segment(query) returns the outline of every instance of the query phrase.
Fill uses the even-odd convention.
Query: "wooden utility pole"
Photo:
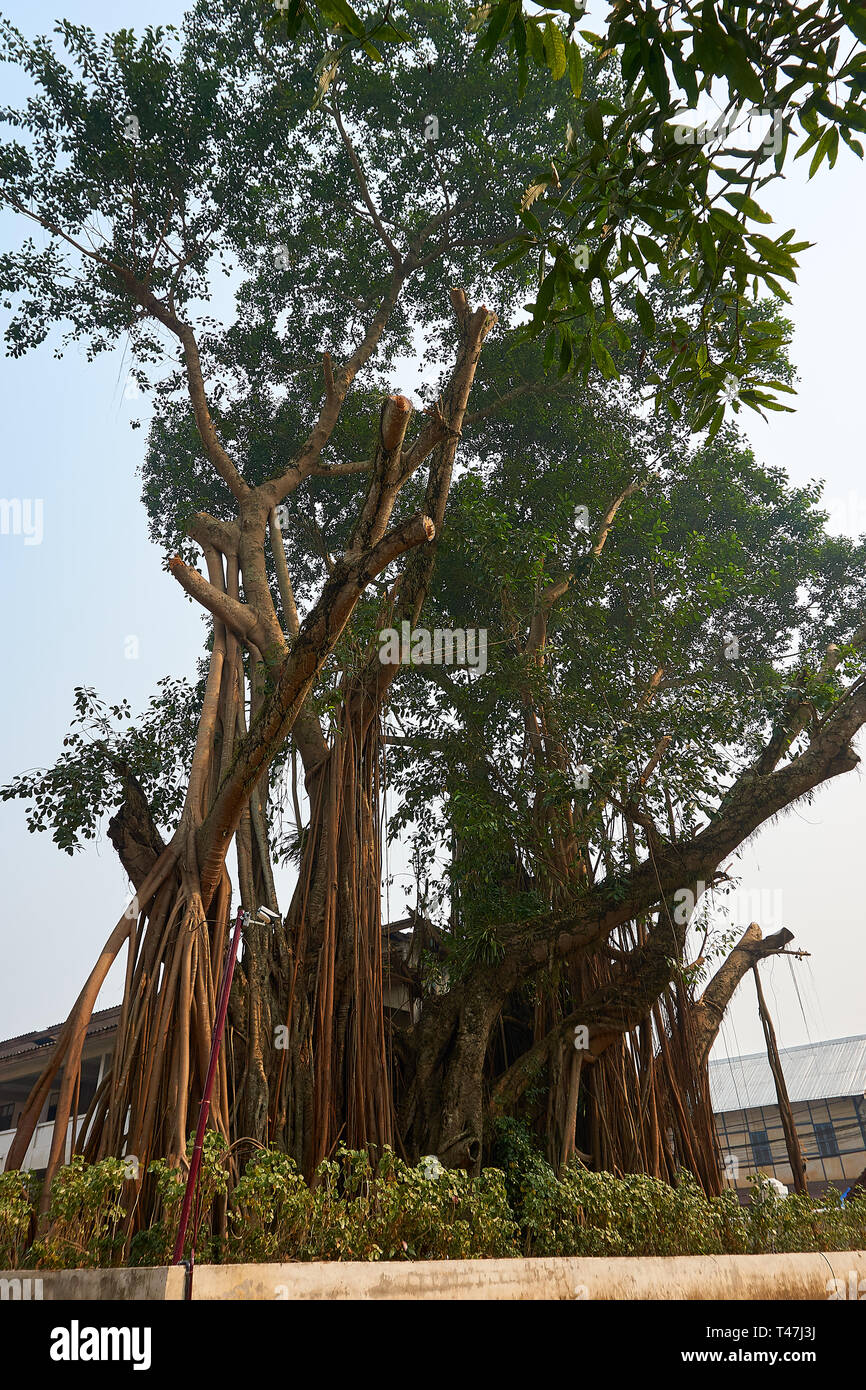
[[[756,962],[753,967],[758,1001],[758,1007],[767,1046],[768,1058],[773,1076],[795,1191],[805,1195],[808,1191],[805,1176],[805,1166],[784,1078],[774,1029],[763,993]]]

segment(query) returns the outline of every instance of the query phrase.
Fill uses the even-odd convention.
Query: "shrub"
[[[39,1183],[32,1174],[16,1170],[0,1173],[0,1268],[11,1269],[24,1267],[24,1256],[30,1245],[30,1237]]]
[[[516,1227],[507,1202],[502,1174],[488,1168],[475,1180],[461,1170],[437,1170],[424,1162],[412,1168],[387,1149],[374,1169],[366,1152],[339,1148],[336,1159],[321,1163],[314,1187],[308,1187],[290,1158],[267,1150],[253,1157],[232,1195],[229,1248],[231,1260],[394,1259],[432,1259],[477,1258],[515,1253]]]
[[[201,1263],[330,1260],[456,1259],[531,1255],[671,1255],[846,1250],[866,1247],[866,1197],[843,1202],[834,1188],[819,1197],[771,1197],[758,1180],[751,1204],[742,1206],[732,1191],[707,1199],[692,1175],[681,1171],[674,1186],[646,1176],[590,1172],[576,1162],[558,1177],[521,1123],[498,1121],[494,1154],[500,1166],[485,1169],[478,1177],[443,1168],[431,1155],[412,1167],[387,1148],[374,1166],[366,1152],[340,1148],[334,1158],[323,1163],[309,1186],[290,1157],[270,1149],[256,1152],[229,1196],[228,1151],[220,1135],[208,1131],[204,1147],[197,1257]],[[122,1199],[126,1165],[117,1158],[90,1165],[78,1156],[54,1178],[47,1231],[28,1249],[39,1185],[29,1173],[0,1174],[0,1266],[56,1268],[116,1264],[123,1256],[127,1213]],[[165,1264],[171,1258],[185,1185],[185,1174],[158,1159],[147,1168],[161,1206],[161,1219],[134,1237],[128,1251],[129,1264]]]
[[[527,1255],[670,1255],[783,1252],[858,1249],[866,1243],[866,1198],[853,1198],[843,1204],[839,1193],[830,1187],[821,1197],[791,1196],[780,1200],[766,1191],[766,1185],[758,1181],[750,1205],[742,1206],[733,1191],[708,1199],[692,1174],[681,1170],[674,1185],[643,1175],[618,1176],[590,1171],[575,1162],[559,1178],[536,1146],[528,1130],[519,1122],[508,1119],[497,1122],[495,1153],[503,1168],[509,1200],[520,1228],[520,1247]]]
[[[34,1242],[29,1258],[40,1268],[69,1268],[109,1266],[120,1261],[125,1240],[123,1224],[127,1212],[120,1199],[127,1166],[122,1159],[112,1158],[88,1165],[82,1156],[76,1155],[70,1164],[58,1170],[52,1185],[47,1232]]]
[[[304,1249],[311,1230],[312,1206],[310,1190],[290,1157],[274,1150],[262,1150],[251,1159],[233,1192],[229,1225],[228,1254],[232,1261],[273,1262],[301,1258],[297,1252]]]
[[[601,1221],[590,1226],[580,1200],[576,1200],[570,1181],[572,1174],[570,1169],[565,1182],[558,1180],[553,1169],[540,1152],[526,1127],[520,1121],[504,1118],[497,1121],[494,1154],[503,1171],[508,1200],[519,1226],[521,1251],[528,1255],[619,1254],[615,1232]]]
[[[830,1187],[818,1198],[794,1193],[783,1199],[767,1197],[759,1178],[755,1184],[748,1212],[748,1248],[756,1253],[816,1251],[862,1248],[866,1245],[866,1196],[855,1196],[843,1204],[838,1190]]]
[[[172,1257],[186,1186],[186,1173],[161,1158],[150,1162],[147,1170],[154,1184],[163,1218],[149,1228],[136,1233],[130,1244],[129,1264],[146,1266],[168,1264]],[[213,1231],[210,1218],[216,1198],[224,1198],[228,1188],[229,1178],[227,1166],[228,1149],[225,1139],[215,1131],[207,1130],[204,1137],[199,1184],[199,1209],[201,1216],[196,1244],[196,1259],[201,1263],[219,1263],[222,1255],[220,1235]],[[196,1213],[195,1204],[192,1210],[184,1244],[184,1255],[188,1258],[192,1245]],[[194,1143],[194,1135],[190,1134],[188,1144],[191,1153]]]

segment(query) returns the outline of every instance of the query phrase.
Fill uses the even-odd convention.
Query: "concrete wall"
[[[631,1258],[553,1258],[463,1261],[298,1263],[196,1267],[193,1283],[193,1299],[242,1301],[395,1299],[450,1300],[826,1300],[832,1295],[866,1298],[866,1251],[813,1254]],[[0,1271],[0,1280],[40,1280],[44,1300],[175,1300],[184,1297],[184,1271],[178,1268],[61,1271]],[[1,1285],[7,1297],[15,1297],[15,1285]]]
[[[46,1121],[36,1126],[22,1166],[26,1170],[44,1171],[47,1166],[54,1129],[54,1121]],[[11,1129],[0,1133],[0,1171],[4,1171],[6,1159],[16,1131]],[[70,1119],[67,1131],[67,1137],[64,1161],[68,1161],[73,1120]],[[81,1134],[81,1128],[85,1117],[82,1115],[77,1118],[76,1125],[77,1133]]]
[[[163,1301],[183,1298],[185,1271],[181,1268],[156,1267],[137,1269],[108,1269],[0,1271],[0,1298],[30,1300],[41,1298],[45,1301]]]

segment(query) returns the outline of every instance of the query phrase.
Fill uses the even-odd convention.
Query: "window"
[[[772,1165],[772,1153],[767,1131],[750,1131],[749,1135],[755,1163],[759,1165]]]
[[[839,1146],[833,1122],[815,1123],[815,1133],[819,1157],[834,1157],[839,1155]]]
[[[78,1114],[85,1114],[96,1092],[99,1072],[102,1058],[98,1057],[83,1059],[81,1067],[78,1102]]]
[[[10,1130],[13,1126],[14,1102],[9,1102],[0,1106],[0,1131]]]

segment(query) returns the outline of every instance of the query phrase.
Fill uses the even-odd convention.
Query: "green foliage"
[[[299,1258],[295,1252],[304,1248],[312,1232],[313,1218],[313,1196],[291,1157],[277,1151],[263,1150],[252,1158],[232,1194],[233,1217],[230,1247],[233,1257],[239,1257],[240,1250],[249,1261],[274,1262],[284,1258]]]
[[[571,1166],[552,1186],[540,1192],[533,1186],[526,1191],[523,1208],[528,1254],[666,1255],[720,1253],[726,1249],[726,1221],[740,1205],[732,1194],[708,1201],[691,1173],[680,1171],[676,1187],[639,1173],[620,1178]]]
[[[837,1189],[830,1187],[818,1198],[794,1193],[782,1200],[760,1193],[760,1178],[755,1180],[751,1203],[747,1209],[748,1248],[752,1253],[836,1250],[862,1248],[866,1242],[866,1199],[861,1194],[843,1203]]]
[[[515,1231],[500,1172],[490,1168],[474,1179],[461,1170],[443,1170],[439,1176],[430,1176],[422,1163],[413,1168],[387,1149],[375,1167],[365,1152],[340,1148],[335,1159],[321,1163],[313,1189],[308,1187],[288,1156],[266,1151],[253,1157],[232,1195],[230,1260],[449,1259],[505,1256],[513,1252]]]
[[[497,1120],[495,1157],[503,1169],[509,1201],[519,1224],[522,1251],[528,1255],[685,1255],[858,1249],[866,1239],[866,1199],[859,1197],[844,1203],[833,1187],[819,1197],[803,1196],[752,1201],[744,1206],[730,1190],[708,1199],[692,1174],[681,1170],[674,1186],[642,1174],[622,1176],[592,1172],[574,1163],[559,1178],[537,1149],[524,1125],[516,1120]]]
[[[199,3],[182,29],[98,37],[61,24],[63,52],[4,28],[3,57],[26,68],[43,98],[5,116],[9,137],[0,154],[0,181],[7,198],[43,209],[46,223],[82,238],[97,208],[106,253],[196,323],[214,423],[252,485],[274,474],[305,437],[321,390],[321,350],[346,356],[384,295],[394,264],[371,218],[345,198],[356,177],[329,108],[336,95],[358,159],[373,179],[380,216],[404,251],[449,201],[448,233],[409,276],[379,351],[348,398],[331,446],[334,463],[366,456],[374,404],[423,328],[425,395],[432,396],[454,346],[447,291],[455,282],[496,308],[501,323],[482,356],[471,411],[500,410],[466,427],[425,623],[490,630],[491,668],[481,681],[441,671],[434,704],[429,673],[405,672],[393,701],[408,730],[432,727],[440,746],[424,757],[406,746],[389,763],[402,792],[390,829],[414,826],[422,859],[454,834],[468,850],[432,888],[460,908],[454,970],[499,957],[498,925],[543,911],[550,897],[535,872],[549,857],[536,810],[561,811],[598,855],[600,822],[673,726],[662,772],[683,834],[713,805],[799,681],[820,715],[839,690],[834,676],[812,691],[825,644],[850,635],[863,594],[862,550],[822,535],[815,488],[795,490],[757,463],[730,428],[697,449],[688,429],[696,391],[715,397],[726,352],[748,345],[750,389],[759,393],[792,385],[778,295],[746,300],[740,251],[717,249],[719,284],[690,275],[709,250],[700,148],[668,143],[656,159],[644,123],[660,111],[659,81],[639,100],[631,43],[648,63],[684,42],[649,6],[635,38],[633,4],[617,5],[606,58],[590,35],[578,38],[576,5],[525,14],[517,3],[478,12],[476,24],[445,0],[421,0],[407,8],[377,60],[363,48],[383,18],[375,8],[279,7],[264,25],[261,5],[235,0],[225,8]],[[184,523],[199,508],[224,518],[234,511],[204,458],[178,369],[166,362],[163,330],[135,312],[121,276],[52,232],[0,262],[12,353],[39,343],[51,324],[67,324],[97,352],[127,333],[137,363],[160,378],[143,480],[153,537],[193,558]],[[28,801],[28,822],[70,854],[123,798],[126,770],[139,781],[159,825],[174,828],[194,731],[195,694],[169,683],[133,729],[124,706],[106,711],[88,690],[57,764],[16,777],[0,794]],[[347,538],[363,480],[315,477],[286,502],[293,583],[302,612]],[[566,769],[531,770],[525,750],[524,692],[554,712],[569,759],[593,764],[593,794],[575,796]],[[326,722],[337,706],[342,670],[364,650],[381,619],[379,591],[363,602],[309,700]],[[514,652],[514,632],[526,634],[540,586],[571,572],[576,579],[551,616],[545,672]],[[598,562],[574,529],[574,505],[586,506],[594,526],[620,490],[637,479],[643,488],[626,502]],[[560,218],[572,239],[594,227],[611,256],[570,278],[554,245]],[[707,7],[707,77],[737,76],[711,13],[733,10]],[[279,759],[268,804],[275,858],[298,854],[280,821]],[[541,342],[550,320],[574,339],[564,378]],[[490,246],[513,233],[533,247],[492,270]],[[323,45],[338,57],[326,100],[313,100]],[[773,43],[811,32],[811,19],[797,6]],[[537,338],[523,339],[517,326],[526,297],[535,294]],[[704,304],[727,346],[721,356],[697,329]],[[755,200],[738,184],[727,219],[753,218]],[[648,418],[643,404],[664,378],[665,419]],[[644,809],[664,826],[661,779],[654,778]],[[213,292],[217,268],[234,276],[230,311]],[[400,515],[421,505],[421,477],[401,493]],[[648,706],[639,705],[648,679],[662,665],[666,679]],[[623,263],[616,304],[595,292],[616,270]],[[587,334],[593,371],[581,380],[579,334]],[[726,630],[741,641],[736,664],[721,657]],[[576,284],[592,286],[591,309],[575,310]],[[438,145],[422,138],[428,112],[439,120]],[[653,273],[640,290],[632,245]],[[537,168],[535,201],[518,197]],[[608,865],[612,895],[625,862]],[[649,247],[671,243],[663,268]],[[803,655],[796,674],[783,664],[793,650]],[[857,33],[852,6],[839,17]]]
[[[255,1153],[229,1195],[226,1239],[215,1238],[210,1227],[214,1202],[228,1193],[227,1150],[217,1135],[208,1133],[202,1170],[202,1221],[196,1250],[199,1263],[500,1258],[519,1256],[623,1256],[785,1252],[859,1249],[866,1245],[866,1198],[857,1197],[844,1204],[835,1188],[817,1197],[790,1196],[778,1201],[758,1187],[750,1204],[742,1205],[732,1191],[708,1200],[691,1174],[681,1171],[674,1186],[643,1175],[616,1176],[591,1172],[575,1164],[558,1177],[521,1123],[507,1118],[496,1122],[495,1163],[476,1177],[424,1160],[412,1167],[387,1149],[374,1165],[366,1152],[340,1148],[335,1158],[321,1164],[310,1187],[287,1155],[267,1149]],[[123,1161],[111,1159],[89,1166],[79,1156],[54,1179],[48,1234],[27,1248],[39,1187],[26,1173],[0,1174],[0,1267],[72,1268],[118,1264],[124,1253]],[[184,1187],[182,1174],[160,1159],[149,1166],[163,1205],[163,1221],[133,1237],[127,1263],[134,1265],[164,1265],[171,1257]]]
[[[25,1253],[29,1245],[39,1184],[31,1173],[14,1170],[0,1173],[0,1268],[12,1269],[25,1267]]]
[[[184,1255],[188,1257],[196,1233],[196,1256],[199,1262],[219,1262],[222,1256],[222,1243],[219,1233],[214,1231],[210,1216],[215,1200],[225,1198],[229,1186],[228,1151],[224,1137],[212,1130],[206,1130],[204,1138],[200,1172],[198,1208],[201,1218],[196,1232],[196,1211],[194,1204],[184,1246]],[[150,1162],[148,1173],[155,1187],[163,1218],[149,1228],[136,1233],[130,1244],[129,1263],[137,1265],[167,1264],[173,1252],[186,1185],[186,1175],[162,1158]],[[194,1134],[189,1134],[188,1149],[191,1153],[194,1143]]]
[[[848,0],[817,5],[759,0],[747,9],[730,0],[613,6],[605,35],[576,29],[582,10],[571,1],[540,11],[509,0],[467,11],[436,0],[387,7],[293,0],[272,7],[244,0],[217,7],[199,0],[180,27],[121,30],[102,39],[69,21],[57,25],[68,65],[45,38],[30,42],[6,20],[0,27],[0,59],[26,70],[40,95],[24,108],[1,113],[12,134],[0,148],[0,191],[7,204],[40,222],[48,235],[0,258],[0,293],[8,310],[7,349],[19,356],[63,323],[96,354],[128,334],[139,372],[164,358],[164,340],[126,294],[131,274],[182,314],[198,300],[213,304],[213,270],[244,272],[237,324],[222,333],[211,316],[202,354],[210,382],[218,361],[231,394],[243,382],[254,389],[232,420],[222,420],[222,385],[212,392],[225,438],[257,428],[274,412],[296,438],[298,407],[321,389],[316,373],[322,346],[342,352],[369,306],[382,297],[392,260],[376,229],[342,197],[354,174],[328,119],[337,95],[363,167],[371,172],[382,221],[399,238],[419,231],[446,193],[453,277],[473,291],[494,262],[497,309],[529,296],[532,335],[549,335],[549,360],[560,372],[616,378],[619,354],[639,334],[661,340],[652,390],[660,401],[685,393],[694,427],[717,429],[726,411],[720,397],[734,383],[733,408],[781,409],[790,384],[763,371],[779,340],[773,322],[749,322],[748,302],[768,292],[786,299],[804,244],[791,228],[773,237],[757,197],[793,156],[795,119],[813,172],[835,162],[841,141],[862,155],[855,132],[866,130],[866,9]],[[692,107],[720,90],[726,118],[748,100],[778,124],[757,143],[733,135],[714,146],[684,128]],[[684,301],[670,336],[658,316],[658,289],[678,287]],[[430,303],[442,296],[441,266],[423,266],[416,285]],[[411,339],[406,314],[399,314],[391,355]],[[438,149],[420,133],[431,111],[439,123]],[[88,241],[95,212],[101,225],[98,251]],[[276,333],[274,303],[289,321]],[[254,473],[256,448],[243,451]]]
[[[201,690],[185,680],[165,677],[143,713],[133,722],[128,701],[108,706],[91,687],[75,687],[74,696],[75,714],[63,742],[64,750],[52,767],[28,770],[0,788],[0,799],[28,801],[27,823],[30,833],[51,830],[56,845],[70,856],[87,841],[97,838],[105,812],[119,805],[128,793],[130,779],[134,778],[146,800],[156,825],[163,830],[173,827],[182,806],[188,768],[192,755]]]
[[[523,254],[542,268],[530,333],[547,332],[550,361],[558,357],[562,372],[617,374],[611,346],[629,334],[629,292],[641,329],[652,335],[655,311],[640,286],[681,283],[689,302],[662,354],[662,371],[653,379],[663,401],[672,388],[687,390],[693,427],[715,433],[725,416],[719,396],[737,388],[733,409],[788,410],[778,396],[791,388],[780,381],[759,385],[754,375],[772,342],[759,326],[742,333],[740,311],[767,288],[787,300],[784,284],[796,280],[797,256],[806,246],[791,229],[773,236],[765,228],[773,220],[755,198],[794,159],[811,151],[810,178],[824,162],[835,164],[841,140],[861,159],[864,151],[855,133],[866,131],[866,6],[846,0],[818,4],[756,0],[746,7],[735,0],[676,0],[671,5],[622,0],[609,9],[606,32],[574,31],[583,10],[571,3],[553,4],[546,10],[503,0],[476,10],[480,52],[488,55],[503,46],[511,55],[519,88],[526,83],[529,64],[548,71],[554,91],[568,72],[572,91],[579,95],[585,65],[610,74],[605,93],[584,98],[579,140],[570,126],[562,146],[551,149],[519,206],[524,229],[509,245],[503,265]],[[709,103],[721,114],[718,140],[698,120],[696,109]],[[743,135],[746,102],[760,115],[761,136]]]
[[[60,1168],[52,1184],[47,1233],[36,1240],[27,1258],[37,1267],[51,1269],[107,1266],[119,1263],[124,1248],[125,1236],[123,1225],[127,1210],[121,1199],[127,1164],[122,1159],[110,1158],[90,1165],[78,1154],[67,1166]]]
[[[663,835],[670,825],[668,795],[679,835],[689,835],[717,809],[739,768],[756,758],[788,700],[799,691],[822,719],[840,694],[840,673],[819,676],[828,642],[842,643],[863,622],[865,545],[825,533],[818,486],[792,487],[782,471],[764,467],[730,425],[709,444],[694,444],[682,427],[647,419],[602,384],[565,382],[545,395],[526,393],[483,422],[483,433],[468,432],[462,446],[467,470],[454,484],[425,625],[488,630],[488,667],[483,679],[455,671],[405,673],[392,689],[391,708],[400,729],[424,731],[431,744],[397,746],[389,755],[389,776],[401,797],[388,822],[393,835],[408,831],[419,863],[440,855],[448,867],[430,886],[429,907],[457,905],[457,921],[446,926],[455,970],[482,957],[492,940],[506,941],[502,927],[540,912],[550,848],[540,810],[572,815],[579,841],[590,844],[612,903],[630,894],[631,857],[610,807],[641,775],[662,739],[667,739],[661,768],[641,792],[641,803]],[[525,692],[548,719],[547,735],[561,744],[568,764],[542,767],[526,753]],[[544,588],[570,576],[570,586],[550,611],[542,668],[522,651]],[[610,504],[637,478],[642,484],[618,511],[601,555],[592,559],[589,547]],[[487,355],[479,385],[479,407],[508,387],[494,349]],[[531,383],[541,358],[520,350],[521,368]],[[573,770],[582,763],[591,769],[591,789],[578,790]],[[863,657],[848,647],[851,673],[863,671]],[[577,504],[587,509],[588,529],[575,527]],[[660,667],[665,678],[648,700],[649,681]],[[727,633],[737,637],[736,659],[727,653]],[[431,786],[443,789],[441,805],[429,795]]]

